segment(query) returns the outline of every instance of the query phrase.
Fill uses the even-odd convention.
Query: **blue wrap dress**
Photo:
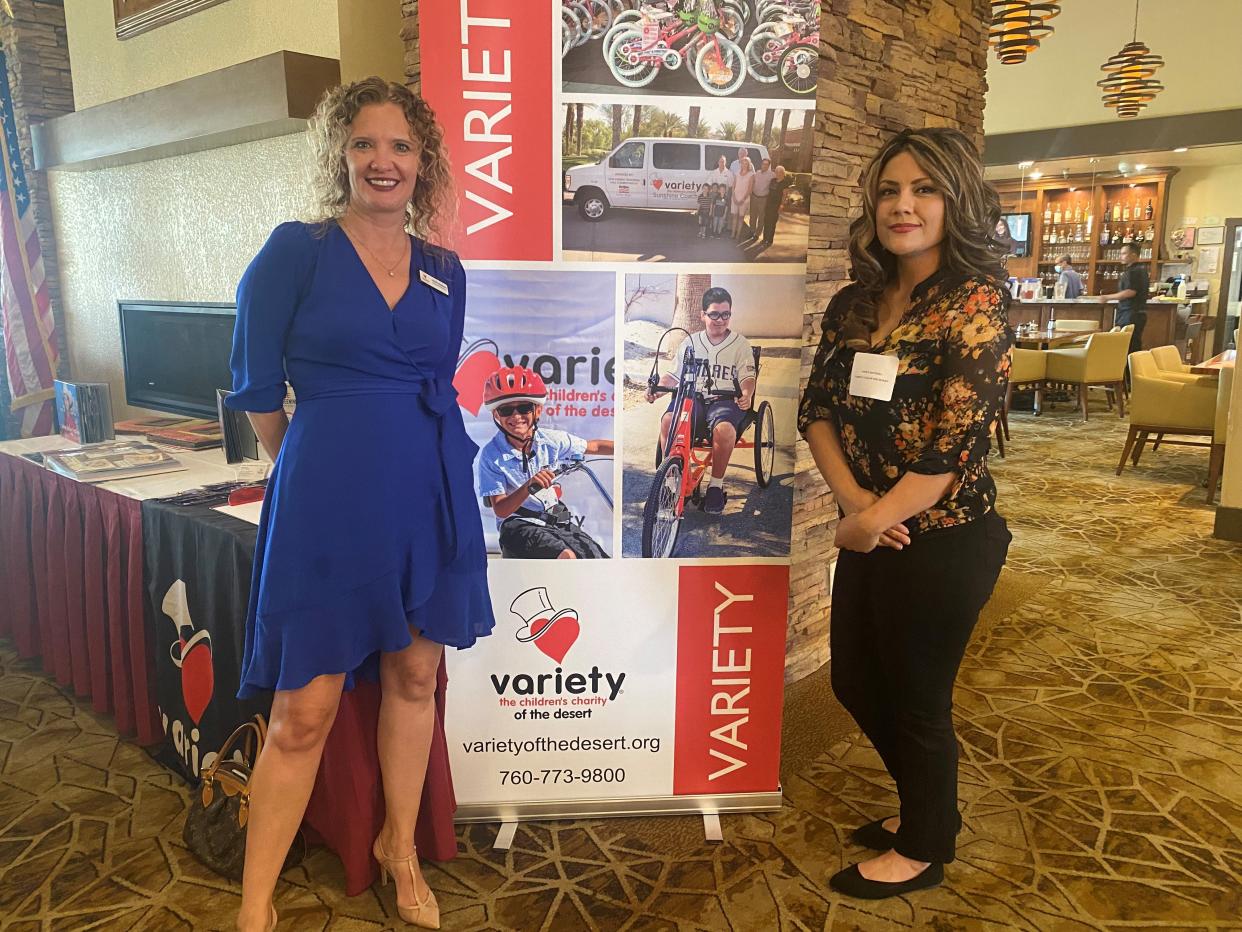
[[[494,621],[486,578],[486,552],[472,482],[472,463],[478,447],[467,437],[452,382],[464,326],[465,272],[455,255],[411,238],[409,288],[391,311],[349,239],[335,222],[323,227],[293,222],[277,226],[240,281],[231,365],[235,390],[225,403],[236,411],[271,412],[281,409],[289,380],[298,403],[268,484],[257,538],[239,698],[264,690],[301,688],[317,675],[346,673],[346,689],[358,675],[377,680],[379,653],[400,651],[411,643],[411,626],[433,642],[464,649],[492,631]],[[447,286],[447,296],[419,275],[421,271]]]

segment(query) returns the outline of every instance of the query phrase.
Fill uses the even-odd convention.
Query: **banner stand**
[[[818,4],[747,4],[713,0],[532,2],[423,0],[418,6],[422,90],[442,126],[458,197],[460,228],[451,243],[467,270],[465,324],[454,382],[467,433],[478,448],[474,480],[489,553],[488,581],[497,628],[471,648],[445,654],[450,687],[445,719],[459,823],[499,822],[498,848],[510,844],[518,821],[681,815],[701,817],[708,842],[721,840],[721,814],[778,811],[783,803],[779,774],[794,486],[797,401],[802,347],[818,47]]]
[[[454,818],[456,823],[543,821],[565,819],[717,814],[778,811],[783,805],[783,794],[779,786],[775,791],[770,792],[639,798],[594,798],[578,800],[555,800],[544,803],[533,801],[522,801],[507,803],[460,804]]]

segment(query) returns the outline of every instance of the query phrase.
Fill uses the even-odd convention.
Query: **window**
[[[645,164],[645,143],[639,142],[627,142],[609,159],[609,167],[625,169],[642,169]]]
[[[694,143],[654,143],[653,148],[653,166],[658,169],[683,170],[702,170],[700,144]]]

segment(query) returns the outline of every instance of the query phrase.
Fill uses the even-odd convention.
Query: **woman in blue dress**
[[[493,628],[480,514],[474,501],[471,466],[477,448],[467,437],[451,384],[464,327],[465,273],[455,254],[427,244],[453,217],[450,176],[434,114],[425,102],[400,85],[372,78],[327,92],[308,129],[316,153],[321,223],[284,223],[275,229],[240,281],[232,363],[235,393],[225,403],[247,413],[274,464],[259,527],[239,697],[274,689],[269,735],[253,773],[239,930],[274,928],[274,886],[308,801],[341,694],[360,675],[382,684],[377,741],[387,816],[373,849],[383,871],[394,879],[401,918],[424,928],[439,928],[439,908],[420,871],[413,841],[433,727],[434,691],[443,645],[466,649]],[[290,421],[283,411],[287,379],[294,389],[298,408]]]

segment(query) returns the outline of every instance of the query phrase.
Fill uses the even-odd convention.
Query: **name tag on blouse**
[[[891,401],[899,366],[899,359],[895,356],[860,352],[855,354],[851,374],[849,391],[850,395],[888,402]]]
[[[447,285],[437,278],[420,269],[419,272],[420,281],[426,284],[445,295],[449,295],[449,289]]]

